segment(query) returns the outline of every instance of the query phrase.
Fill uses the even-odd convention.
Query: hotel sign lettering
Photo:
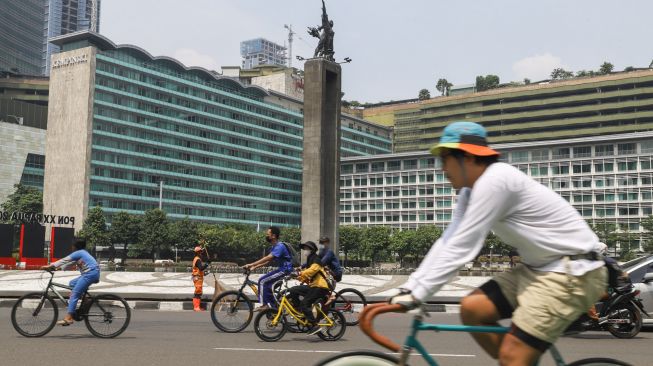
[[[56,60],[53,61],[52,68],[54,69],[62,67],[71,66],[82,63],[84,63],[88,62],[88,55],[86,54],[82,54],[82,55],[66,57]]]

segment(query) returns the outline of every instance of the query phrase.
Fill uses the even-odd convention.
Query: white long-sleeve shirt
[[[577,276],[602,266],[603,261],[578,260],[563,262],[563,256],[587,253],[598,247],[599,239],[575,209],[559,195],[529,177],[514,167],[504,163],[490,164],[477,180],[471,190],[462,190],[454,214],[453,220],[441,238],[436,241],[418,268],[403,287],[410,290],[416,299],[424,301],[436,292],[456,274],[458,269],[475,258],[482,248],[487,235],[491,229],[503,242],[516,248],[523,263],[534,270],[567,273]]]

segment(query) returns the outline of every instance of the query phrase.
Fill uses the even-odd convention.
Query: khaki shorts
[[[535,271],[520,263],[510,271],[502,273],[493,278],[498,285],[503,295],[514,311],[512,315],[512,323],[533,337],[553,344],[570,324],[589,309],[605,293],[607,286],[607,269],[603,267],[590,271],[581,276],[573,276],[562,273]]]

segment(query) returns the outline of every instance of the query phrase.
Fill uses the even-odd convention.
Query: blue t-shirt
[[[277,242],[273,247],[270,254],[275,258],[275,262],[279,269],[283,271],[289,272],[293,270],[292,261],[291,257],[288,250],[283,242]]]
[[[340,276],[342,275],[342,269],[338,258],[336,257],[334,252],[330,249],[326,249],[322,256],[321,261],[322,265],[328,267],[332,270],[335,275]]]
[[[65,267],[74,263],[77,265],[81,273],[86,273],[95,270],[100,270],[96,260],[85,250],[81,249],[76,251],[72,253],[66,257],[59,260],[51,264],[55,267]]]

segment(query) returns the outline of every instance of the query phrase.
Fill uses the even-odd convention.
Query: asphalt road
[[[251,326],[240,334],[226,334],[218,331],[212,324],[208,313],[145,311],[134,311],[131,325],[120,337],[108,340],[94,338],[81,322],[68,327],[58,327],[44,337],[32,339],[22,337],[12,328],[9,308],[0,308],[0,365],[16,365],[27,366],[83,364],[96,366],[137,365],[141,366],[190,365],[235,365],[288,366],[311,365],[317,360],[341,351],[357,349],[379,349],[357,328],[348,328],[344,338],[336,342],[325,342],[314,336],[287,333],[283,339],[274,343],[260,341]],[[582,358],[601,356],[617,358],[635,365],[651,365],[653,332],[642,332],[638,337],[628,340],[617,339],[606,333],[594,333],[562,338],[557,345],[568,362]],[[428,349],[442,365],[475,366],[495,364],[489,357],[485,356],[468,335],[459,333],[420,333],[420,338]],[[395,340],[402,340],[408,330],[409,316],[391,314],[377,320],[377,328],[384,334]],[[433,313],[427,321],[437,323],[459,323],[457,314]],[[546,354],[541,365],[552,365],[550,357]],[[411,360],[411,365],[425,365],[414,356]]]

